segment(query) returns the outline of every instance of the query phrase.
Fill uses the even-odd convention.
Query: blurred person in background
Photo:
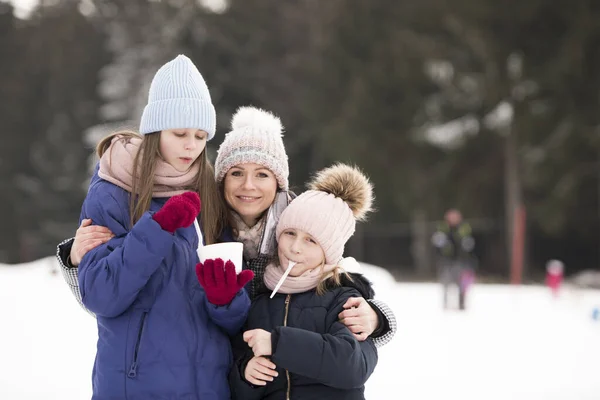
[[[558,298],[563,280],[564,270],[564,265],[562,261],[558,260],[550,260],[546,266],[546,276],[545,281],[547,285],[551,291],[553,298]]]
[[[436,248],[438,255],[438,268],[439,278],[443,288],[443,303],[444,309],[449,309],[449,302],[450,292],[458,293],[458,307],[461,311],[465,309],[466,297],[468,290],[474,279],[474,271],[476,264],[473,252],[474,251],[475,243],[470,225],[466,222],[464,222],[460,211],[456,209],[450,209],[445,213],[444,221],[440,223],[436,231],[432,237],[432,244]],[[456,300],[452,303],[456,304]]]

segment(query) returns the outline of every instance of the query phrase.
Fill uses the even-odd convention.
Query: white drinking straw
[[[196,250],[199,260],[202,260],[201,253],[202,255],[202,248],[204,247],[203,242],[203,236],[197,219],[198,218],[194,219],[194,225],[198,238],[198,246]]]
[[[272,293],[269,298],[273,298],[276,293],[286,278],[293,267],[296,263],[290,260],[287,268],[285,272],[277,284]]]

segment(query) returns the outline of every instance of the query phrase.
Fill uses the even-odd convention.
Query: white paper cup
[[[197,251],[199,259],[203,264],[208,259],[212,259],[221,258],[226,263],[229,259],[234,263],[236,272],[238,274],[242,271],[243,265],[243,244],[239,242],[228,242],[224,243],[220,243],[199,247]]]

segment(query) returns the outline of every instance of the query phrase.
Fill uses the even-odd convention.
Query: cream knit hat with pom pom
[[[279,118],[267,111],[253,107],[240,107],[232,118],[232,131],[227,134],[219,149],[215,165],[216,182],[221,183],[229,169],[239,164],[252,163],[266,167],[275,174],[280,190],[288,190],[288,181],[289,173],[288,158],[283,144],[282,135],[283,128]]]

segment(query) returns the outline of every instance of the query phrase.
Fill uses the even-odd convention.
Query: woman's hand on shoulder
[[[341,323],[343,323],[359,341],[364,341],[376,330],[379,321],[377,314],[369,304],[363,297],[350,297],[343,306],[344,310],[337,315]]]
[[[75,268],[79,265],[84,255],[88,252],[96,247],[109,241],[115,235],[105,226],[92,225],[92,219],[84,219],[76,232],[75,237],[70,254],[70,262]]]

